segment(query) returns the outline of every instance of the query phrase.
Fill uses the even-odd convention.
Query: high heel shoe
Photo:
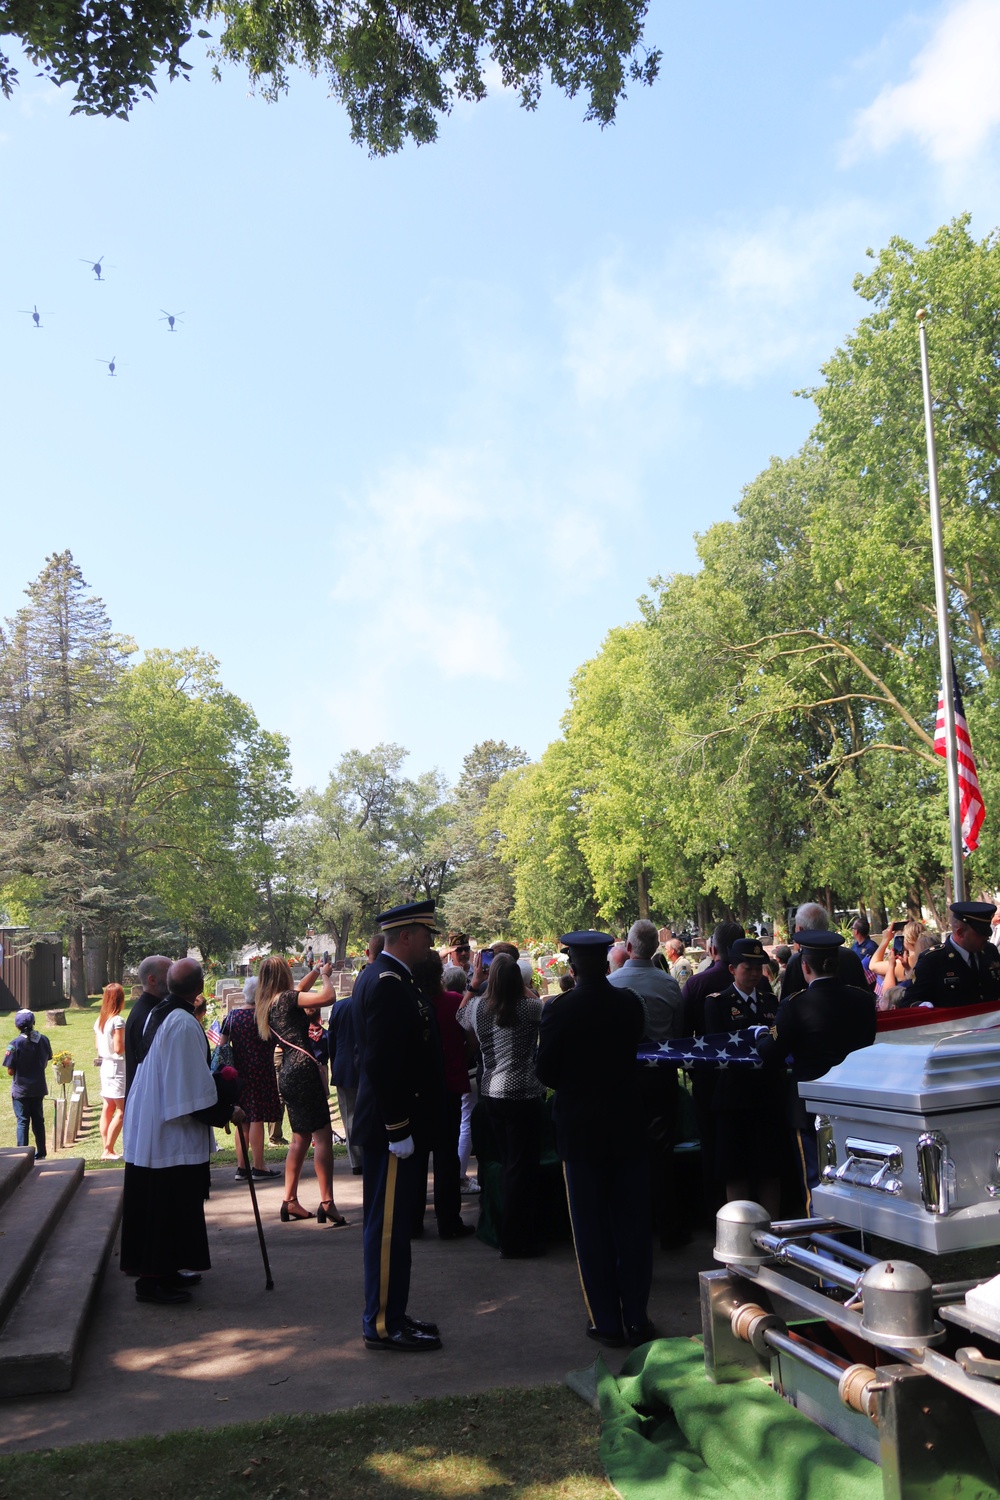
[[[281,1222],[286,1223],[294,1221],[311,1219],[315,1217],[311,1212],[303,1211],[300,1213],[291,1213],[289,1210],[289,1205],[288,1201],[283,1201],[281,1205],[279,1217]]]
[[[336,1214],[334,1200],[328,1200],[319,1205],[316,1216],[318,1225],[328,1223],[333,1227],[345,1227],[348,1223],[347,1219],[343,1216]]]

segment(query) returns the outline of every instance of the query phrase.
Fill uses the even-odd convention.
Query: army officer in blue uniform
[[[788,1135],[785,1075],[779,1058],[774,1057],[761,1069],[735,1066],[717,1071],[713,1080],[712,1108],[715,1121],[716,1174],[725,1188],[726,1200],[749,1199],[762,1203],[774,1220],[780,1217],[781,1169]],[[703,1025],[707,1034],[741,1031],[758,1025],[770,1028],[776,1020],[777,1002],[769,987],[763,983],[763,968],[767,955],[758,937],[734,941],[729,952],[729,969],[733,982],[729,987],[706,998]]]
[[[435,901],[406,904],[382,913],[377,919],[385,935],[385,948],[364,973],[366,981],[352,1006],[359,1061],[359,1079],[353,1126],[354,1140],[362,1148],[365,1300],[363,1331],[366,1349],[394,1352],[424,1352],[441,1348],[437,1325],[411,1318],[407,1312],[410,1276],[410,1230],[414,1194],[418,1187],[416,1147],[432,1144],[445,1104],[444,1064],[435,1011],[411,978],[411,966],[428,955],[436,932]]]
[[[994,902],[957,902],[951,905],[952,932],[940,948],[930,950],[920,955],[905,1002],[908,1007],[929,1004],[935,1007],[956,1007],[980,1004],[1000,1005],[1000,954],[991,942],[991,923],[996,911]]]
[[[652,1233],[649,1168],[638,1078],[637,1048],[646,1026],[643,1002],[633,989],[613,987],[607,980],[608,952],[615,939],[599,932],[573,932],[562,937],[576,981],[575,988],[548,1001],[542,1010],[535,1073],[539,1080],[556,1091],[553,1114],[558,1152],[562,1159],[575,1247],[589,1320],[586,1335],[610,1347],[641,1343],[656,1336],[647,1311],[652,1275]]]
[[[812,1213],[811,1194],[819,1179],[815,1119],[798,1092],[798,1082],[818,1079],[854,1051],[872,1044],[876,1036],[876,1008],[872,990],[844,983],[839,973],[839,951],[844,941],[839,932],[807,930],[794,932],[793,941],[800,945],[803,972],[808,988],[780,1001],[773,1036],[764,1033],[757,1041],[757,1050],[766,1063],[787,1059],[791,1069],[791,1120],[807,1215]]]

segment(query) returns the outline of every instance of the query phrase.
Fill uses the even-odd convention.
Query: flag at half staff
[[[984,821],[985,813],[959,682],[952,661],[952,668],[956,737],[956,750],[962,835],[964,852],[968,854],[977,848],[979,832]],[[947,756],[943,690],[938,700],[933,751],[943,757]]]

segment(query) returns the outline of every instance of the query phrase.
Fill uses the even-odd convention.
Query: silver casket
[[[936,1254],[1000,1245],[1000,1026],[993,1012],[975,1028],[957,1031],[931,1026],[904,1033],[853,1053],[820,1079],[798,1085],[807,1108],[816,1114],[821,1182],[813,1193],[813,1211],[843,1225]]]

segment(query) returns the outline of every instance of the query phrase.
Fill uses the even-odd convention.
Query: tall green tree
[[[102,834],[101,817],[106,798],[113,793],[114,772],[107,769],[104,752],[113,739],[116,722],[114,700],[132,644],[114,635],[101,600],[91,593],[69,551],[50,555],[37,579],[26,588],[28,603],[0,630],[0,862],[7,878],[30,880],[32,923],[37,929],[69,933],[72,1005],[87,1004],[83,959],[84,927],[101,919],[118,886],[118,874]]]
[[[451,884],[444,898],[442,917],[449,928],[466,930],[479,939],[495,937],[506,931],[514,906],[514,888],[511,870],[498,856],[501,833],[489,811],[490,793],[504,775],[528,761],[522,750],[503,741],[487,740],[479,743],[464,757],[462,769],[452,797],[446,835],[453,874]]]

